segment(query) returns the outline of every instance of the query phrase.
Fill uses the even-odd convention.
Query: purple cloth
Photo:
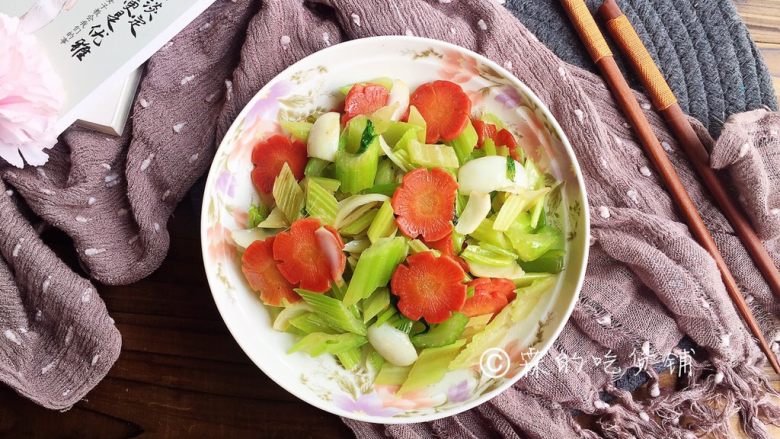
[[[219,140],[240,110],[263,85],[290,64],[315,51],[349,38],[408,33],[449,41],[477,51],[507,67],[545,101],[571,139],[584,172],[592,211],[594,240],[583,294],[569,323],[540,366],[549,373],[526,377],[514,388],[487,403],[461,415],[426,424],[385,426],[346,421],[359,437],[548,437],[597,436],[573,422],[571,408],[600,416],[602,432],[612,437],[681,437],[688,431],[677,422],[684,413],[699,432],[724,430],[727,417],[706,404],[717,400],[726,414],[741,408],[746,430],[756,437],[769,437],[758,413],[777,423],[780,413],[764,398],[769,390],[760,368],[765,361],[732,306],[711,257],[691,238],[600,78],[559,60],[499,4],[489,0],[462,2],[323,0],[308,2],[281,0],[262,3],[218,1],[149,61],[126,136],[116,139],[74,127],[64,134],[46,167],[17,170],[0,166],[7,196],[1,196],[0,269],[0,378],[18,392],[49,408],[64,408],[78,401],[105,375],[119,354],[121,338],[89,281],[71,271],[43,244],[18,206],[22,200],[47,223],[70,235],[83,266],[93,280],[109,284],[129,283],[145,277],[160,265],[168,248],[167,220],[193,183],[207,170]],[[712,163],[731,177],[734,189],[776,261],[780,261],[780,179],[779,116],[762,110],[731,118],[713,149]],[[616,365],[626,367],[638,351],[658,358],[669,354],[685,335],[703,349],[703,362],[695,361],[686,390],[669,390],[641,403],[612,385],[604,366],[586,362],[581,370],[558,371],[554,360],[564,354],[582,357],[616,355]],[[779,306],[721,213],[710,203],[659,117],[648,111],[652,123],[700,209],[769,339],[777,338]],[[602,391],[615,397],[608,403],[599,398]],[[713,142],[697,124],[707,144]]]

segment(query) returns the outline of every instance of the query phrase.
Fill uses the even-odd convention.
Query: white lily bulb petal
[[[332,162],[335,160],[339,145],[340,123],[340,115],[336,112],[330,112],[322,115],[315,121],[311,128],[307,143],[307,152],[309,157],[313,157]]]
[[[397,121],[401,119],[405,113],[409,105],[410,91],[406,83],[397,79],[393,79],[392,86],[389,95],[388,102],[388,106],[397,104],[390,118],[393,121]]]
[[[524,188],[528,186],[527,179],[524,168],[521,164],[515,161],[515,172],[514,179],[510,180],[507,175],[507,158],[502,156],[486,156],[468,162],[459,168],[458,175],[459,192],[466,194],[473,192],[489,193],[495,191],[518,187]]]
[[[489,193],[477,192],[472,192],[469,197],[468,201],[459,218],[455,229],[457,233],[464,235],[470,234],[474,232],[480,224],[487,216],[491,209],[491,201]]]
[[[369,342],[384,359],[396,366],[408,366],[414,363],[418,357],[417,353],[407,334],[385,323],[378,327],[374,326],[368,328],[367,333],[367,337]]]

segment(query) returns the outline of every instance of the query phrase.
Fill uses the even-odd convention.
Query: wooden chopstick
[[[617,65],[608,44],[583,0],[560,0],[581,39],[610,89],[619,106],[630,122],[647,155],[658,172],[680,213],[685,220],[691,232],[702,247],[710,253],[720,271],[728,294],[775,371],[780,375],[780,364],[766,341],[756,321],[742,295],[733,276],[725,262],[702,218],[650,125],[634,94]]]
[[[599,13],[606,22],[608,31],[630,63],[635,72],[639,77],[651,99],[656,110],[663,115],[673,133],[706,187],[730,223],[765,279],[775,297],[780,298],[780,273],[746,217],[742,212],[709,164],[709,154],[679,105],[674,94],[633,27],[614,0],[606,0],[599,9]]]

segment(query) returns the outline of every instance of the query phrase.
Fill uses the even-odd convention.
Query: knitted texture
[[[764,398],[768,385],[761,376],[762,357],[730,303],[713,260],[689,235],[602,81],[591,73],[561,61],[505,9],[491,0],[456,2],[405,0],[386,2],[339,0],[250,2],[224,0],[217,2],[149,61],[126,136],[114,140],[80,128],[67,131],[44,169],[0,169],[2,177],[40,218],[71,235],[82,264],[94,279],[107,283],[126,283],[147,275],[159,265],[168,248],[167,218],[192,184],[209,166],[216,144],[240,110],[263,85],[290,64],[315,51],[349,38],[408,33],[449,41],[477,51],[507,67],[541,97],[570,137],[584,174],[592,210],[594,239],[583,293],[569,323],[540,366],[543,372],[522,379],[516,387],[467,413],[428,424],[383,426],[347,421],[360,437],[427,437],[435,433],[443,437],[572,437],[578,434],[596,437],[573,422],[571,408],[600,416],[604,433],[613,437],[681,437],[686,431],[676,422],[683,413],[701,432],[723,429],[726,417],[704,404],[711,399],[727,414],[741,408],[746,429],[756,437],[768,437],[758,413],[776,422],[780,415]],[[46,250],[7,197],[3,197],[0,244],[5,270],[0,270],[3,300],[0,304],[0,377],[19,392],[48,407],[63,408],[75,402],[106,373],[120,348],[116,331],[87,281],[78,277]],[[763,110],[732,118],[714,149],[713,163],[731,174],[737,192],[779,263],[777,221],[779,169],[770,165],[777,162],[779,117]],[[559,370],[554,361],[563,354],[582,358],[615,356],[617,367],[629,366],[636,351],[658,358],[669,354],[684,335],[704,350],[687,379],[689,386],[641,403],[611,384],[614,377],[603,365],[584,361],[582,369]],[[660,118],[650,111],[647,115],[712,231],[770,339],[777,333],[778,305],[720,212],[709,202]],[[697,125],[706,143],[713,144],[701,125]],[[601,391],[614,397],[609,404],[600,398]],[[41,286],[51,276],[46,294]]]

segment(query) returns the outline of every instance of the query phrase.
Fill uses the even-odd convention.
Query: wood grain
[[[250,362],[230,336],[215,307],[203,274],[195,210],[186,199],[177,210],[169,227],[171,234],[171,250],[163,265],[150,277],[133,285],[121,287],[98,287],[123,336],[123,350],[121,356],[104,381],[69,411],[62,413],[41,408],[20,397],[5,387],[0,387],[0,438],[42,438],[219,437],[321,438],[352,437],[351,433],[339,419],[300,401],[271,381]],[[780,91],[780,3],[776,0],[754,0],[737,4],[774,75],[776,88]],[[670,388],[676,386],[676,377],[665,374],[661,384]],[[69,244],[66,238],[54,236],[56,246],[66,250]],[[780,378],[767,369],[775,387],[780,391]],[[736,437],[741,437],[736,417],[731,420]],[[636,394],[641,397],[648,389],[640,388]],[[780,438],[780,429],[774,428],[772,434]]]

